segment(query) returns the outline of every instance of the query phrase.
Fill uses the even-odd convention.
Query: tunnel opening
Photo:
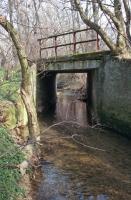
[[[86,124],[87,118],[86,113],[87,107],[86,109],[87,90],[86,82],[87,78],[87,73],[66,73],[64,74],[58,74],[56,78],[57,98],[56,111],[58,120],[60,121],[64,120],[69,121],[74,121],[79,123],[82,125]]]
[[[56,118],[57,118],[58,121],[66,120],[75,121],[81,124],[82,125],[87,124],[87,123],[91,125],[94,123],[93,114],[93,72],[91,69],[90,71],[82,73],[83,72],[71,73],[48,73],[44,75],[41,75],[38,79],[38,87],[39,94],[37,94],[37,101],[38,99],[37,106],[38,114],[47,117],[53,117],[52,120]]]

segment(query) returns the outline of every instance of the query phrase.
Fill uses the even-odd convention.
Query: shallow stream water
[[[66,92],[64,95],[59,94],[56,112],[49,115],[40,116],[40,125],[42,133],[41,136],[41,161],[42,169],[37,173],[33,182],[33,198],[39,200],[131,200],[131,141],[119,135],[112,131],[108,131],[97,127],[91,128],[88,124],[88,114],[86,104],[80,101],[75,100],[73,96],[69,96]]]

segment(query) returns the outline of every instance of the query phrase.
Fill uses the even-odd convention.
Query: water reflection
[[[86,103],[85,103],[81,101],[75,100],[75,98],[71,96],[63,95],[65,96],[59,96],[57,103],[56,110],[57,119],[58,121],[62,120],[75,121],[81,124],[82,125],[87,125],[88,121],[87,116],[87,108]]]
[[[95,121],[92,116],[93,114],[91,107],[88,107],[87,103],[76,99],[75,95],[72,94],[71,91],[65,91],[63,92],[58,92],[57,96],[57,98],[58,96],[56,105],[53,110],[45,110],[44,113],[41,114],[41,117],[48,125],[50,121],[50,123],[54,123],[60,121],[74,121],[83,126],[91,125],[96,122]]]

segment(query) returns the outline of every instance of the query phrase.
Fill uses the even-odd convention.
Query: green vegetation
[[[16,200],[20,195],[24,194],[24,190],[20,187],[19,183],[21,179],[21,174],[18,165],[24,161],[24,156],[20,149],[15,143],[11,136],[7,130],[6,128],[11,129],[15,128],[18,119],[20,114],[18,108],[21,105],[20,96],[18,91],[20,87],[21,77],[20,71],[10,71],[9,75],[8,77],[8,73],[5,69],[1,68],[0,69],[0,115],[5,120],[0,122],[4,124],[4,125],[0,126],[0,200]],[[18,107],[17,104],[18,103],[20,104]]]
[[[0,71],[0,89],[1,87],[0,92],[0,100],[4,100],[15,101],[17,99],[18,95],[18,91],[20,87],[20,83],[21,79],[20,72],[18,70],[11,73],[10,78],[9,76],[7,81],[5,78],[5,74],[6,74],[5,70],[1,68]]]
[[[21,176],[19,169],[17,166],[24,160],[24,156],[21,152],[20,150],[15,144],[8,132],[4,127],[0,127],[0,200],[15,200],[18,196],[23,194],[23,190],[20,188],[19,183]]]
[[[19,90],[20,90],[21,75],[20,71],[17,70],[13,71],[10,72],[10,77],[9,75],[7,80],[6,75],[7,74],[6,70],[2,68],[0,68],[0,116],[3,116],[4,121],[2,121],[4,124],[8,129],[12,129],[16,127],[16,124],[20,123],[18,122],[20,121],[22,125],[26,125],[27,123],[27,114],[22,100],[20,94]]]

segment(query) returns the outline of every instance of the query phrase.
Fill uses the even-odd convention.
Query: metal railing
[[[42,58],[42,51],[50,49],[54,49],[55,57],[57,57],[58,53],[58,48],[61,47],[69,46],[73,46],[73,51],[74,55],[76,53],[77,45],[80,44],[89,43],[96,42],[96,50],[99,50],[100,49],[99,40],[98,34],[93,30],[89,28],[85,28],[87,29],[84,29],[73,31],[68,32],[55,35],[54,35],[47,37],[38,39],[39,44],[40,48],[39,55],[40,53],[40,58]],[[83,40],[79,41],[77,41],[77,36],[76,38],[77,33],[85,32],[88,33],[88,31],[92,31],[96,33],[96,38],[92,39]],[[73,41],[69,43],[66,43],[58,44],[58,38],[62,36],[66,36],[67,35],[73,35]],[[49,39],[53,39],[53,45],[51,45],[46,47],[44,46],[43,48],[43,42],[45,42],[49,40]]]

